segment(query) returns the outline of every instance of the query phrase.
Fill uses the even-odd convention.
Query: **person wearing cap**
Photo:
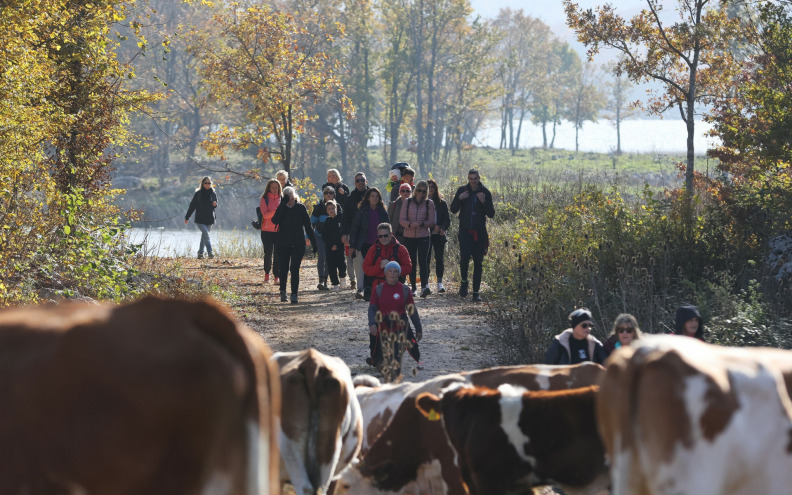
[[[373,246],[369,249],[363,262],[363,270],[365,274],[372,279],[372,289],[376,288],[376,286],[385,281],[385,267],[391,261],[395,261],[399,263],[402,270],[399,277],[399,281],[403,283],[406,276],[412,271],[412,263],[407,248],[399,242],[392,234],[392,227],[390,223],[380,223],[377,228],[377,239]]]
[[[591,312],[586,308],[581,308],[570,313],[568,318],[570,327],[554,337],[545,357],[544,364],[559,365],[575,364],[587,361],[603,364],[607,356],[606,352],[601,342],[590,334],[594,325]]]
[[[704,327],[702,323],[702,319],[699,311],[697,307],[692,305],[683,305],[676,309],[675,324],[675,330],[673,333],[676,335],[692,337],[704,341]]]
[[[388,207],[388,213],[394,235],[402,245],[404,243],[404,228],[400,223],[400,216],[402,205],[412,194],[412,188],[410,184],[400,184],[398,188],[399,196],[395,201],[391,201]]]
[[[398,333],[404,332],[406,339],[417,347],[417,343],[422,337],[422,326],[412,294],[407,287],[399,281],[399,277],[402,272],[402,268],[397,261],[390,261],[385,266],[385,282],[372,291],[368,312],[371,357],[366,359],[367,364],[379,367],[382,363],[383,357],[381,336],[383,332]],[[399,345],[398,340],[394,340],[393,355],[400,368],[403,349]],[[411,330],[408,323],[408,317],[415,328],[415,335],[411,336]],[[410,351],[414,358],[418,360],[417,355]]]
[[[400,173],[401,177],[399,187],[398,189],[393,187],[390,192],[390,201],[392,202],[396,200],[399,196],[399,191],[402,184],[407,184],[411,187],[411,193],[413,188],[413,183],[415,175],[415,170],[408,166],[403,166],[405,167],[400,168]]]

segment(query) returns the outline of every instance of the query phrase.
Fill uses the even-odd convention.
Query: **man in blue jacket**
[[[460,268],[461,280],[459,292],[460,297],[466,297],[468,293],[468,276],[469,262],[472,255],[474,265],[473,276],[473,301],[482,301],[479,294],[482,275],[483,256],[488,252],[489,241],[486,226],[486,217],[493,218],[495,213],[491,192],[480,182],[480,176],[478,170],[472,168],[468,173],[468,184],[459,188],[456,192],[450,207],[451,214],[459,213],[459,231],[458,236],[460,248]]]

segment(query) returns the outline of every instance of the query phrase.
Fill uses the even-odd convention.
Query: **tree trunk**
[[[617,147],[616,154],[619,155],[621,154],[621,145],[620,134],[621,112],[621,106],[619,103],[616,108],[616,119],[617,141]]]
[[[546,126],[546,120],[542,120],[542,127],[543,145],[543,149],[547,149],[548,147],[547,137]]]
[[[554,119],[552,129],[552,139],[550,143],[550,149],[553,149],[554,147],[554,142],[556,135],[556,122]]]

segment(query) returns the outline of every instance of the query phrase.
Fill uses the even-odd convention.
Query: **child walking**
[[[326,205],[326,209],[328,217],[324,223],[319,224],[325,247],[326,260],[328,268],[328,275],[331,281],[332,286],[332,290],[337,291],[346,287],[346,264],[344,246],[341,236],[341,218],[338,214],[338,204],[333,200],[329,200]]]

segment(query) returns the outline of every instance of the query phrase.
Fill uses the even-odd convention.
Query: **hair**
[[[331,186],[326,186],[322,191],[323,196],[325,195],[323,194],[332,193],[334,197],[335,195],[336,197],[336,192],[334,188]]]
[[[415,170],[408,166],[401,169],[401,176],[410,175],[415,176]]]
[[[476,169],[471,169],[468,171],[468,175],[474,174],[479,176],[480,178],[480,174],[478,170]]]
[[[325,207],[326,208],[330,206],[333,206],[336,210],[337,212],[338,208],[338,203],[334,200],[330,200],[326,202]]]
[[[327,174],[331,174],[332,173],[337,177],[338,181],[338,183],[341,183],[342,182],[342,178],[338,169],[332,168],[327,170]]]
[[[203,182],[207,180],[212,181],[211,177],[207,176],[204,176],[200,181],[198,186],[195,191],[200,191],[202,188]],[[213,185],[209,187],[212,189],[214,189],[214,185]]]
[[[370,197],[372,193],[377,193],[379,197],[377,206],[382,206],[384,209],[384,204],[382,199],[382,195],[377,187],[372,187],[367,190],[361,200],[358,204],[358,208],[361,208],[364,204],[368,205]]]
[[[289,196],[293,196],[295,198],[296,202],[300,202],[300,199],[295,189],[291,186],[288,186],[283,189],[283,197]]]
[[[377,231],[383,230],[387,230],[390,234],[393,232],[391,223],[386,222],[382,222],[384,223],[380,223],[377,227]]]
[[[428,199],[428,186],[427,181],[423,180],[416,182],[415,186],[412,191],[411,196],[413,198],[415,198],[415,194],[418,189],[421,188],[425,189],[426,191],[424,198],[424,200]]]
[[[283,170],[280,170],[275,173],[275,178],[276,178],[281,176],[286,177],[287,181],[289,177],[289,173],[287,171]]]
[[[442,198],[444,200],[444,195],[440,193],[438,183],[433,179],[426,180],[427,186],[434,186],[436,194],[432,197],[430,192],[427,193],[427,198],[433,200],[436,206]]]
[[[636,318],[631,314],[623,313],[618,315],[614,321],[613,327],[609,335],[610,336],[617,335],[617,328],[620,326],[631,326],[634,330],[634,339],[639,339],[642,334],[640,329]]]
[[[276,184],[278,189],[278,194],[281,198],[283,194],[283,188],[279,181],[275,178],[272,178],[267,181],[264,191],[261,196],[263,198],[269,192],[271,184]]]
[[[359,172],[355,174],[354,178],[356,179],[361,176],[365,178],[366,176],[364,172]]]

